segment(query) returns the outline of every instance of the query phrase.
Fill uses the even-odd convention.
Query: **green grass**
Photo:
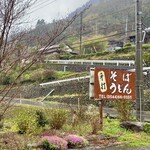
[[[124,129],[120,127],[119,128],[119,123],[121,123],[117,120],[113,120],[109,119],[107,120],[105,120],[104,123],[103,132],[102,133],[111,137],[112,136],[119,136],[123,134],[124,133],[130,132],[128,131],[127,131]]]
[[[142,132],[140,133],[129,133],[119,137],[119,141],[124,142],[129,146],[133,147],[150,146],[150,142],[148,141],[150,141],[150,137],[146,134]]]
[[[107,51],[97,52],[99,53],[94,53],[86,55],[82,55],[77,58],[78,59],[83,59],[87,60],[85,59],[98,60],[135,60],[135,46],[133,45],[129,46],[126,46],[118,50]],[[143,44],[143,49],[145,56],[143,56],[143,59],[146,61],[150,61],[149,56],[150,48],[150,44]]]
[[[71,72],[67,71],[67,72],[60,71],[56,71],[55,74],[56,78],[59,80],[69,78],[77,77],[89,75],[88,74],[87,72]]]
[[[117,137],[120,142],[124,143],[128,146],[132,147],[149,146],[150,146],[150,136],[147,134],[143,132],[135,133],[133,132],[120,127],[120,122],[117,120],[105,120],[104,123],[104,128],[102,132],[104,134],[109,136],[110,137]]]

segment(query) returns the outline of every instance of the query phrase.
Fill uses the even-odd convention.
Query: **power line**
[[[108,38],[121,35],[125,34],[126,32],[121,32],[119,33],[118,33],[110,35],[103,37],[92,39],[84,41],[81,43],[86,43],[91,41],[98,42],[102,42],[109,41],[105,38]],[[80,43],[75,43],[77,44],[70,45],[74,48],[79,48],[80,44],[79,46]],[[129,33],[134,31],[136,30],[131,30],[129,31],[128,32]],[[102,41],[98,41],[100,40],[102,40]],[[106,39],[104,40],[101,39]],[[76,47],[76,45],[77,45],[77,46]]]
[[[79,36],[79,33],[78,33],[74,35],[73,35],[74,33],[73,32],[71,33],[66,35],[66,38],[69,38],[73,36],[75,37],[75,36]],[[92,30],[94,31],[87,31],[82,33],[82,35],[85,35],[89,33],[93,33],[97,30]],[[104,29],[108,29],[110,27],[103,27],[101,28],[100,28],[96,31],[100,31]],[[123,23],[119,25],[125,25],[127,23],[123,22]],[[134,21],[129,21],[131,22],[127,22],[130,23],[134,23]]]
[[[114,15],[115,14],[120,14],[120,12],[122,12],[126,10],[132,9],[134,6],[135,5],[129,7],[122,9],[121,9],[118,11],[114,12],[110,14],[108,14],[100,15],[101,18],[105,18],[105,17]],[[93,20],[100,21],[102,21],[98,19],[100,18],[94,18],[88,21],[95,21]],[[81,23],[75,23],[77,24],[72,24],[75,25],[79,25]],[[99,23],[101,22],[97,22]],[[83,21],[83,23],[84,23],[84,22]]]
[[[106,17],[107,16],[115,14],[115,13],[118,13],[133,8],[133,6],[130,7],[128,7],[124,9],[122,9],[118,11],[111,14],[104,15],[100,17]],[[130,20],[130,23],[135,23],[135,20],[131,22]],[[91,22],[92,20],[96,20],[97,18],[95,19],[96,18],[92,19]],[[87,32],[82,34],[87,34]],[[142,5],[146,5],[147,3],[144,4]],[[67,36],[67,38],[71,36]],[[104,29],[103,27],[102,29]],[[94,31],[92,31],[93,33]],[[77,35],[79,35],[77,34]],[[75,25],[75,24],[74,24]],[[89,32],[88,32],[89,33]],[[91,32],[90,32],[91,33]],[[72,33],[71,33],[72,34]],[[71,35],[72,36],[72,35]],[[75,36],[75,35],[74,35]]]
[[[38,9],[35,9],[27,14],[27,15],[31,14],[36,11],[51,4],[57,1],[58,0],[55,0],[51,1],[45,5],[42,6],[37,8]],[[43,2],[43,4],[44,4],[44,3]]]
[[[39,1],[33,5],[33,9],[34,8],[41,6],[42,4],[49,3],[49,0],[44,0],[42,1],[43,0]]]
[[[131,7],[129,7],[118,11],[111,14],[109,14],[101,16],[102,17],[104,17],[112,15],[123,11],[127,10],[131,8],[133,8],[133,6]],[[54,0],[49,3],[50,4],[56,1],[57,0]],[[88,32],[88,33],[91,33],[95,31],[90,32],[92,31]],[[145,5],[149,3],[144,3],[146,4],[142,4]],[[95,20],[97,19],[93,19],[90,21]],[[43,4],[46,3],[45,0]],[[87,32],[85,33],[82,34],[87,34]],[[31,14],[33,12],[32,10]],[[70,36],[72,34],[71,32]],[[35,9],[34,11],[36,11]],[[42,8],[42,7],[41,6],[41,8]],[[37,10],[38,10],[38,9],[37,8]],[[102,28],[101,27],[101,29],[102,29]],[[103,29],[104,29],[104,28],[103,27]],[[78,35],[78,34],[77,33],[77,35]],[[68,37],[68,36],[67,35],[67,37]]]
[[[129,7],[121,9],[118,11],[114,12],[110,14],[106,14],[99,17],[103,18],[109,16],[111,16],[115,14],[121,14],[119,13],[127,10],[129,11],[129,9],[131,9],[135,7],[135,2],[133,2],[133,5]],[[100,18],[94,18],[89,21],[94,21],[94,20],[98,21],[99,19]],[[142,4],[142,6],[149,4],[150,4],[150,2]],[[79,25],[81,23],[75,23],[77,24],[72,24],[75,25]],[[100,23],[99,21],[98,23]],[[100,20],[100,21],[101,21],[102,20]],[[84,23],[84,22],[83,21],[83,23]]]
[[[106,27],[103,27],[102,27],[98,29],[102,29],[110,27],[110,26],[107,25],[105,24],[102,25]],[[116,25],[123,25],[127,23],[125,22],[121,22]],[[128,21],[128,23],[135,23],[135,22],[134,18],[133,20]],[[99,23],[101,22],[96,22]],[[87,26],[82,26],[85,27]],[[109,26],[107,27],[105,26]],[[76,29],[78,29],[77,27]]]

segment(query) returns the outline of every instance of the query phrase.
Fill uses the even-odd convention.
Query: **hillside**
[[[134,2],[130,0],[123,1],[125,0],[92,0],[88,2],[93,5],[90,8],[84,12],[83,16],[83,20],[84,34],[86,30],[87,31],[91,33],[92,31],[94,35],[96,32],[97,29],[97,33],[104,34],[105,34],[116,31],[120,31],[125,30],[126,22],[128,23],[128,30],[130,30],[134,28],[135,24],[135,2]],[[143,22],[146,26],[150,26],[150,18],[148,18],[149,13],[150,9],[150,4],[148,0],[143,0]],[[80,24],[80,18],[74,22],[73,27],[74,29],[78,29],[78,28]],[[81,6],[80,10],[82,8]],[[76,10],[77,11],[80,9]]]
[[[82,16],[82,34],[83,40],[87,40],[87,38],[101,35],[105,37],[111,35],[115,34],[119,34],[118,36],[114,36],[109,40],[124,40],[131,35],[135,35],[134,31],[135,29],[135,2],[134,2],[130,0],[123,1],[125,0],[90,0],[89,2],[75,11],[70,14],[67,18],[74,16],[74,14],[78,13],[85,9],[91,3],[91,7],[84,11]],[[81,16],[79,15],[74,21],[70,27],[61,35],[65,37],[64,39],[63,37],[63,42],[61,43],[66,43],[72,46],[77,51],[79,51],[79,45],[81,26]],[[31,35],[34,37],[40,37],[40,39],[42,39],[39,44],[40,46],[44,46],[47,44],[48,38],[49,37],[47,33],[51,32],[57,23],[59,21],[53,20],[53,22],[51,23],[47,23],[42,19],[37,21],[37,24],[34,29],[29,32],[29,35]],[[143,11],[143,29],[150,26],[150,19],[149,15],[150,11],[150,4],[149,0],[143,0],[143,5],[142,3]],[[36,42],[38,42],[34,40],[37,38],[33,38],[32,43],[31,40],[27,40],[26,43],[33,47],[34,46],[36,46]],[[104,40],[108,40],[108,37],[107,39]]]
[[[62,38],[61,42],[58,40],[55,41],[55,44],[60,44],[60,49],[66,52],[66,45],[68,45],[76,52],[82,54],[91,54],[93,53],[97,55],[101,55],[95,53],[100,53],[107,50],[112,50],[117,49],[130,42],[129,37],[135,35],[135,2],[129,0],[123,1],[125,0],[90,0],[88,3],[71,13],[67,18],[63,19],[63,21],[68,19],[68,18],[77,14],[83,10],[91,4],[90,8],[86,9],[82,14],[82,25],[81,22],[81,15],[79,15],[67,29],[61,35],[60,39]],[[39,47],[44,47],[48,43],[49,39],[54,32],[55,26],[58,26],[59,21],[54,19],[52,23],[47,23],[42,19],[37,21],[36,27],[29,32],[27,37],[32,35],[33,39],[27,38],[24,44],[28,44],[31,47],[37,47],[37,42]],[[143,30],[150,25],[150,19],[149,15],[150,11],[150,4],[149,0],[142,0],[143,14]],[[105,59],[134,59],[134,50],[132,53],[125,56],[120,56],[121,54],[117,54],[118,57],[112,57],[113,53],[110,55],[105,55]],[[76,58],[78,57],[65,55],[57,57],[61,59],[67,59]],[[82,35],[82,46],[80,51],[80,35]],[[91,56],[87,56],[88,59],[98,59]],[[134,45],[134,40],[132,44]],[[83,55],[83,60],[85,56]],[[82,26],[82,31],[81,29]]]

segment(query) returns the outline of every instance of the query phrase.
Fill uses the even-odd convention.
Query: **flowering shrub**
[[[76,147],[83,147],[88,145],[88,141],[82,137],[81,136],[73,135],[69,135],[63,138],[68,142],[68,146],[69,148]]]
[[[67,148],[67,141],[66,141],[63,139],[57,136],[46,136],[42,137],[42,145],[45,150],[66,150]]]

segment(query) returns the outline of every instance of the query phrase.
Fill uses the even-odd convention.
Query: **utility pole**
[[[136,24],[137,22],[136,29],[136,56],[135,60],[136,68],[136,119],[140,121],[143,121],[144,120],[143,111],[143,100],[144,102],[143,95],[144,95],[143,92],[143,62],[142,45],[142,20],[141,22],[142,18],[142,0],[136,0]]]
[[[98,22],[96,20],[95,25],[95,33],[97,37],[98,34]]]
[[[83,24],[83,20],[82,22],[83,18],[83,12],[81,12],[80,19],[80,56],[82,53],[82,36]]]
[[[127,41],[128,33],[128,17],[127,15],[126,20],[125,31],[126,39]]]

